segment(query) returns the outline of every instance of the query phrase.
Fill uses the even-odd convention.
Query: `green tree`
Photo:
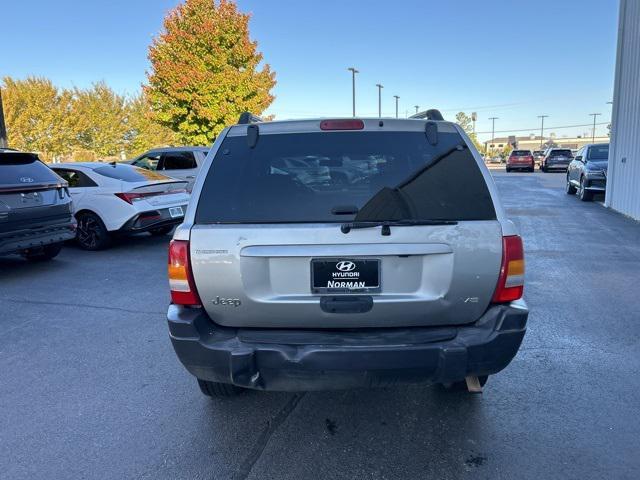
[[[150,70],[147,74],[148,80],[145,90],[151,103],[154,116],[159,123],[178,133],[181,142],[193,144],[209,144],[225,126],[236,122],[240,114],[246,110],[260,115],[271,103],[274,97],[269,93],[275,84],[275,74],[268,65],[262,62],[262,54],[257,51],[257,43],[249,38],[248,15],[239,12],[234,2],[230,0],[186,0],[167,15],[164,21],[164,29],[153,41],[149,49]]]
[[[127,119],[127,132],[125,136],[126,143],[125,148],[128,157],[132,157],[145,151],[157,147],[174,145],[179,142],[177,134],[154,120],[149,102],[143,92],[129,100],[127,107],[128,112]]]
[[[483,151],[484,147],[478,140],[477,135],[473,131],[473,122],[471,116],[470,116],[463,112],[458,112],[456,115],[456,121],[468,135],[476,147],[479,151]]]
[[[73,134],[70,127],[72,98],[71,92],[56,88],[50,80],[40,77],[29,77],[23,80],[17,80],[10,77],[4,77],[2,83],[5,118],[9,145],[20,150],[38,152],[43,160],[50,161],[56,157],[70,153],[73,142]]]
[[[127,111],[125,98],[117,94],[102,81],[94,84],[91,88],[82,90],[77,88],[74,91],[72,109],[72,125],[75,144],[82,149],[95,152],[98,158],[115,157],[120,155],[124,148],[126,130],[127,132],[126,115]]]

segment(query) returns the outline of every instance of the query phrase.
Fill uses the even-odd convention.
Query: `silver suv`
[[[244,115],[244,122],[225,129],[215,142],[198,177],[183,224],[176,229],[169,253],[169,277],[172,302],[168,311],[170,335],[176,354],[207,395],[232,395],[245,388],[265,390],[313,390],[416,383],[434,383],[480,392],[488,376],[505,368],[515,355],[525,334],[528,311],[523,300],[524,259],[521,239],[500,205],[493,180],[469,138],[458,125],[444,121],[436,110],[426,119],[340,119],[253,123]],[[309,168],[282,168],[288,159],[304,159]],[[345,176],[347,167],[357,171]]]

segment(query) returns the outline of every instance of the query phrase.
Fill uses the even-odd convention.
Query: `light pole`
[[[548,115],[540,115],[536,118],[540,118],[541,120],[541,132],[540,149],[542,150],[543,145],[544,141],[544,119],[550,116]]]
[[[395,101],[395,115],[397,119],[398,117],[398,101],[400,97],[398,95],[394,95]]]
[[[595,141],[595,140],[596,120],[597,116],[601,115],[601,113],[591,113],[590,116],[593,116],[593,122],[592,139],[592,143],[596,142]]]
[[[353,67],[349,67],[348,70],[352,72],[352,112],[354,118],[356,115],[356,98],[355,79],[355,75],[360,72],[355,68]]]
[[[417,105],[413,106],[415,107],[415,112],[417,115],[419,108],[419,106]]]
[[[378,96],[379,118],[381,118],[381,92],[382,88],[384,88],[382,84],[376,84],[376,86],[378,89]]]
[[[476,131],[476,126],[477,116],[477,112],[472,112],[471,118],[473,123],[473,134],[475,137]]]
[[[492,121],[492,132],[491,141],[495,146],[495,140],[494,142],[495,134],[495,120],[499,118],[500,117],[491,117],[488,119]]]

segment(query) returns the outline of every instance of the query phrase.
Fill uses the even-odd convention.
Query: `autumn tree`
[[[17,80],[10,77],[5,77],[2,82],[5,120],[7,126],[8,144],[14,148],[22,150],[39,152],[44,160],[51,161],[54,157],[67,154],[71,151],[73,140],[73,134],[70,124],[70,113],[72,101],[72,96],[69,91],[57,89],[50,80],[39,77],[29,77],[23,80]]]
[[[112,157],[119,156],[123,150],[125,141],[125,133],[127,129],[126,120],[126,101],[124,97],[116,93],[103,82],[98,82],[88,89],[74,89],[72,108],[72,128],[76,145],[82,149],[95,152],[98,158]]]
[[[178,141],[177,135],[168,128],[157,123],[154,119],[149,102],[144,93],[140,93],[129,101],[127,107],[128,112],[127,117],[127,132],[125,138],[126,143],[125,148],[128,157],[132,157],[152,148],[164,146],[175,145]]]
[[[186,0],[167,15],[164,21],[164,29],[153,41],[149,49],[151,69],[147,74],[149,84],[145,86],[156,119],[163,125],[178,133],[182,142],[192,144],[209,144],[224,127],[237,121],[240,114],[246,110],[260,115],[271,103],[274,97],[269,93],[276,83],[275,76],[268,64],[262,64],[262,55],[257,49],[257,43],[249,38],[249,15],[239,12],[233,0]]]

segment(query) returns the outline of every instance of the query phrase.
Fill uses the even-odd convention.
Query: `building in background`
[[[515,138],[518,149],[529,150],[543,150],[547,148],[563,148],[578,149],[587,144],[592,143],[609,143],[609,136],[596,136],[594,141],[592,135],[587,134],[575,137],[558,137],[552,133],[548,136],[545,136],[542,142],[540,135],[519,136]],[[484,142],[485,149],[494,150],[502,150],[505,146],[509,145],[509,137],[497,137]]]
[[[610,151],[605,205],[640,221],[640,0],[621,0],[620,4],[618,38],[612,120],[612,138]]]

